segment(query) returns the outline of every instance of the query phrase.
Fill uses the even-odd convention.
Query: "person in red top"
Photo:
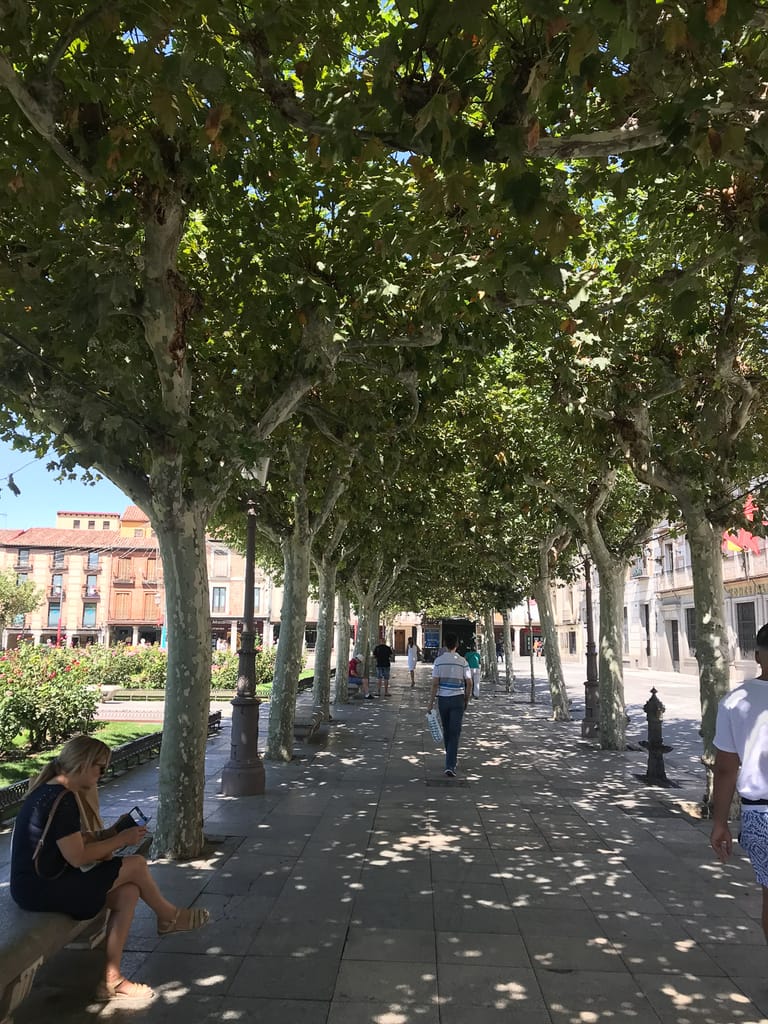
[[[361,694],[364,699],[372,699],[373,695],[369,691],[369,682],[368,678],[364,676],[364,660],[358,656],[353,654],[349,662],[349,684],[360,687]]]

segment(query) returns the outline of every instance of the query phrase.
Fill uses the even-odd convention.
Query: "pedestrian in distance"
[[[723,698],[718,705],[714,743],[716,750],[714,773],[713,812],[714,823],[710,837],[710,845],[721,862],[725,863],[732,853],[733,839],[728,822],[730,807],[736,790],[741,798],[741,830],[737,839],[750,860],[762,894],[762,928],[768,941],[768,756],[768,627],[765,623],[757,633],[755,657],[760,669],[759,675],[742,683]]]
[[[474,699],[480,698],[480,690],[481,660],[480,655],[474,644],[467,650],[465,657],[470,669],[472,681],[472,695]]]
[[[503,663],[504,659],[504,646],[502,641],[497,641],[495,647],[496,645],[496,651],[497,663]]]
[[[156,914],[158,936],[201,928],[209,919],[208,911],[201,908],[179,908],[163,896],[142,855],[115,856],[116,851],[127,845],[138,845],[147,834],[146,824],[134,824],[120,831],[114,826],[101,832],[92,832],[82,818],[79,797],[88,797],[107,768],[111,754],[109,747],[93,737],[78,734],[66,742],[58,756],[52,759],[31,784],[15,822],[11,848],[10,889],[12,898],[24,910],[38,912],[50,911],[62,913],[80,921],[95,917],[105,906],[111,911],[107,925],[105,974],[97,993],[97,1000],[121,1002],[126,1005],[143,1006],[155,996],[151,987],[124,978],[121,960],[137,902],[141,898]]]
[[[457,653],[458,637],[454,634],[447,634],[444,639],[446,651],[437,657],[433,665],[432,676],[432,691],[427,711],[431,711],[436,698],[441,720],[446,754],[444,775],[455,778],[457,768],[459,743],[464,712],[469,702],[472,682],[470,669],[466,659]]]
[[[415,688],[415,670],[418,660],[419,651],[418,646],[415,642],[413,636],[409,637],[406,652],[408,670],[410,674],[411,688]]]
[[[384,697],[389,697],[390,664],[393,659],[393,652],[391,647],[382,640],[372,651],[376,663],[377,681],[377,692],[380,697],[382,694],[382,682],[384,686]]]

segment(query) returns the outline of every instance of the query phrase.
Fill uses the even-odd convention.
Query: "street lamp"
[[[234,797],[265,794],[265,772],[263,762],[258,753],[258,737],[260,701],[255,697],[255,638],[254,605],[256,521],[254,507],[249,503],[246,519],[246,538],[243,625],[239,655],[237,694],[232,703],[231,747],[230,758],[222,772],[221,794]],[[269,459],[264,459],[253,476],[263,484],[267,474]]]
[[[589,554],[584,555],[586,617],[587,642],[586,655],[585,708],[585,713],[581,725],[582,738],[592,739],[599,738],[599,707],[597,653],[595,641],[593,619],[591,561]]]

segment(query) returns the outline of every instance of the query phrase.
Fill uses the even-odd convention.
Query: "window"
[[[19,572],[21,573],[17,573],[16,580],[17,586],[20,586],[28,582],[28,574],[24,572]]]
[[[60,574],[54,574],[51,579],[51,596],[56,597],[61,597],[63,592],[63,576]]]
[[[261,593],[261,587],[254,587],[254,613],[258,613],[260,609]]]
[[[99,553],[96,551],[89,551],[87,559],[87,567],[90,569],[99,568]]]
[[[98,583],[96,575],[86,575],[85,592],[87,597],[92,597],[98,595]]]
[[[114,618],[124,620],[130,618],[130,601],[131,595],[127,592],[117,592],[114,598]]]
[[[571,656],[576,654],[576,632],[572,630],[568,632],[568,652]]]
[[[96,626],[96,604],[90,603],[85,603],[83,606],[82,627],[92,627]]]
[[[26,548],[20,548],[18,554],[18,564],[21,566],[30,564],[30,549]]]
[[[696,656],[696,616],[694,607],[685,608],[686,629],[686,633],[689,651],[692,656]]]
[[[62,549],[58,549],[53,551],[52,558],[52,564],[54,568],[63,568],[65,564],[65,553]]]
[[[144,529],[140,528],[135,528],[133,531],[133,536],[139,538],[144,538],[145,533]]]
[[[156,621],[162,614],[159,603],[157,592],[148,592],[143,595],[143,616],[146,621]]]
[[[81,525],[81,521],[78,519],[74,519],[72,524],[72,528],[76,530],[79,530]]]
[[[629,653],[629,636],[628,613],[626,605],[623,610],[623,635],[624,653]]]
[[[106,520],[104,520],[102,524],[102,529],[105,530],[110,530],[111,526],[110,522]]]
[[[133,579],[132,566],[131,558],[122,557],[118,559],[115,571],[115,579],[126,581]]]
[[[754,602],[745,602],[736,604],[737,624],[737,631],[739,651],[742,658],[750,658],[754,656],[756,633],[756,618]]]
[[[211,608],[212,612],[226,612],[227,587],[212,587],[212,603]]]
[[[89,520],[87,526],[88,530],[95,530],[96,525],[95,520]]]
[[[229,552],[225,549],[220,548],[214,549],[213,556],[212,575],[215,577],[229,577]]]
[[[50,602],[48,609],[48,627],[58,627],[60,620],[60,602]]]
[[[24,628],[25,624],[25,616],[23,613],[14,616],[12,622],[12,626],[15,628]]]
[[[146,565],[146,579],[153,582],[157,581],[158,576],[157,571],[157,559],[153,557],[148,557]]]
[[[663,564],[665,573],[669,574],[673,573],[674,567],[674,549],[672,543],[664,543],[664,560]]]

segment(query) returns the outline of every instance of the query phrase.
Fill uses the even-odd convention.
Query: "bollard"
[[[662,724],[665,707],[658,698],[656,689],[652,687],[650,700],[642,707],[647,716],[648,728],[648,739],[639,744],[648,750],[648,763],[646,776],[640,778],[648,784],[652,785],[671,786],[666,775],[664,761],[664,753],[668,752],[673,748],[663,744],[662,733]]]

